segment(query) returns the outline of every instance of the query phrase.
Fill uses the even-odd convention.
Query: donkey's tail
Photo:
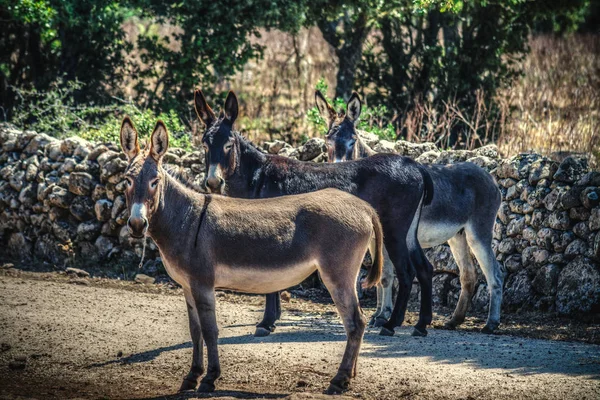
[[[423,179],[424,185],[424,190],[423,205],[427,205],[431,204],[432,198],[433,200],[434,190],[433,181],[430,174],[427,170],[425,166],[419,165],[418,167]]]
[[[381,280],[384,259],[383,256],[383,230],[377,214],[373,209],[372,218],[372,223],[374,234],[374,246],[370,246],[371,257],[373,261],[365,280],[362,284],[363,289],[369,288],[377,284]]]

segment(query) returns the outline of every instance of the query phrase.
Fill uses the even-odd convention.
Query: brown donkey
[[[168,131],[160,120],[156,125],[147,150],[141,151],[138,142],[138,135],[130,119],[126,117],[123,121],[120,134],[121,145],[128,159],[126,196],[129,215],[127,225],[132,236],[141,237],[147,234],[156,242],[168,274],[182,286],[186,299],[193,346],[192,368],[184,379],[180,390],[193,390],[204,371],[202,339],[206,343],[208,358],[207,374],[201,381],[199,392],[213,392],[215,381],[220,375],[217,341],[218,331],[215,313],[215,288],[252,293],[272,293],[300,283],[314,271],[318,270],[335,303],[344,325],[348,338],[341,365],[326,392],[333,393],[343,392],[356,372],[356,363],[366,324],[357,298],[356,283],[362,260],[368,248],[373,251],[375,261],[366,279],[365,286],[373,286],[380,280],[382,268],[382,229],[375,210],[359,198],[335,189],[328,189],[306,194],[258,200],[248,200],[201,194],[186,187],[163,169],[161,161],[168,148]]]

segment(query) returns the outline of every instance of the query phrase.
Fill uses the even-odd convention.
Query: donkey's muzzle
[[[127,222],[127,225],[130,235],[135,238],[142,238],[144,237],[149,225],[148,220],[144,217],[130,217]]]
[[[224,184],[224,180],[222,178],[218,177],[211,177],[206,180],[206,186],[209,192],[219,194],[222,192]]]

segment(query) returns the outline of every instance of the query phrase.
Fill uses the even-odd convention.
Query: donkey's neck
[[[314,191],[326,188],[337,188],[352,193],[356,191],[357,186],[353,180],[357,172],[357,165],[350,163],[333,164],[304,162],[279,156],[263,154],[244,139],[240,139],[240,158],[234,174],[227,178],[227,194],[232,197],[251,198],[264,198],[303,193]]]
[[[187,246],[195,244],[196,236],[200,221],[199,216],[206,200],[206,196],[200,193],[195,192],[187,188],[166,172],[158,206],[150,221],[149,234],[163,252],[176,254]]]
[[[264,175],[264,168],[267,161],[267,156],[261,152],[240,135],[236,133],[237,137],[237,141],[239,148],[239,162],[233,175],[227,181],[227,194],[232,197],[245,198],[256,198],[260,189]]]

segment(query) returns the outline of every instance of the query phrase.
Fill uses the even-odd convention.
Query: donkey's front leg
[[[218,337],[218,327],[216,322],[215,303],[214,288],[203,285],[193,289],[193,295],[200,322],[203,337],[207,347],[208,361],[207,373],[201,381],[198,391],[203,392],[212,392],[215,388],[215,382],[220,376],[221,371],[220,366],[217,343]]]
[[[399,240],[393,236],[393,232],[383,234],[386,241],[386,248],[394,265],[399,284],[398,292],[390,318],[381,328],[380,335],[385,336],[393,336],[395,326],[401,326],[404,320],[413,280],[415,276],[415,272],[408,256],[408,252],[406,240]]]
[[[266,304],[263,319],[256,327],[255,336],[260,337],[268,336],[272,332],[275,330],[275,322],[280,318],[281,314],[281,301],[280,296],[278,291],[274,293],[268,294],[266,296]]]
[[[198,378],[204,373],[203,358],[203,343],[201,327],[198,313],[196,307],[195,301],[189,289],[184,289],[184,293],[188,312],[189,322],[189,327],[193,345],[193,356],[191,368],[189,372],[183,381],[179,391],[195,390],[198,383]]]

